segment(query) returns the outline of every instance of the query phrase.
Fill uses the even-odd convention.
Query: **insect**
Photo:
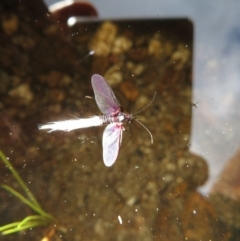
[[[123,112],[121,107],[116,97],[111,88],[105,79],[101,76],[97,74],[94,74],[91,79],[91,83],[93,88],[94,93],[96,102],[100,110],[104,115],[98,116],[94,116],[87,118],[75,119],[48,123],[47,125],[39,125],[39,130],[46,129],[51,129],[47,132],[50,132],[60,130],[65,131],[69,131],[80,128],[86,128],[96,126],[107,125],[103,133],[102,143],[103,151],[103,160],[105,165],[109,167],[113,165],[117,158],[121,144],[123,131],[125,130],[123,125],[125,122],[129,122],[136,121],[146,129],[149,134],[151,139],[151,143],[153,143],[153,138],[151,132],[140,122],[136,119],[135,115]],[[139,111],[134,114],[138,113],[149,106],[153,102],[155,97],[155,92],[153,99],[149,104]]]

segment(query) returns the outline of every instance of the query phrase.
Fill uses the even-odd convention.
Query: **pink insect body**
[[[102,142],[103,150],[103,158],[105,166],[112,166],[117,158],[120,147],[122,140],[122,134],[124,129],[123,124],[125,122],[130,122],[136,120],[139,124],[143,126],[149,134],[151,138],[151,142],[153,143],[153,138],[151,132],[139,121],[132,115],[127,113],[122,112],[121,107],[117,99],[108,83],[107,83],[103,77],[95,73],[92,77],[91,81],[97,105],[101,111],[105,115],[99,116],[94,116],[87,118],[81,118],[66,120],[61,121],[51,122],[45,125],[40,125],[37,127],[41,130],[46,130],[50,133],[53,131],[70,131],[81,128],[86,128],[103,125],[107,125],[103,133],[103,138]],[[138,113],[149,106],[153,102],[155,95],[152,102],[136,113]]]
[[[106,166],[112,166],[116,160],[118,155],[119,150],[122,140],[122,133],[124,129],[122,122],[131,121],[135,118],[131,115],[123,112],[122,113],[120,105],[110,86],[109,85],[102,76],[96,74],[92,76],[91,81],[96,101],[98,106],[101,111],[105,116],[102,116],[103,120],[103,124],[108,124],[104,131],[103,136],[102,144],[103,148],[103,159]]]

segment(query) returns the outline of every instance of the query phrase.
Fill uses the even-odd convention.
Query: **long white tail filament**
[[[92,116],[94,117],[79,119],[74,119],[62,121],[55,122],[51,122],[45,125],[39,125],[38,129],[39,128],[41,130],[45,129],[49,129],[48,133],[49,132],[50,133],[53,131],[70,131],[81,128],[85,128],[102,125],[102,121],[99,116]]]

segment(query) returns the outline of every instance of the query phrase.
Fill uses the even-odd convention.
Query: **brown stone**
[[[139,94],[139,92],[135,85],[131,82],[125,81],[121,84],[120,88],[125,97],[129,100],[134,101],[138,98]]]
[[[129,51],[128,52],[128,56],[130,60],[136,61],[140,61],[144,60],[147,56],[148,55],[148,51],[147,48],[140,47],[138,48],[133,49]]]
[[[188,194],[183,195],[171,200],[170,199],[160,202],[160,210],[159,214],[156,219],[155,223],[155,227],[154,236],[155,240],[164,240],[170,241],[183,240],[200,241],[198,240],[207,241],[212,241],[227,240],[227,232],[221,229],[221,227],[219,223],[213,206],[198,193],[194,191]]]

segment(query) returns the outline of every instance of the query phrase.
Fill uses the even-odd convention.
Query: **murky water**
[[[196,107],[192,100],[192,70],[193,28],[192,23],[185,19],[161,20],[157,19],[133,20],[109,20],[78,22],[64,32],[59,31],[59,26],[47,18],[38,19],[34,23],[27,18],[21,18],[17,6],[10,17],[3,18],[4,25],[1,41],[0,74],[1,104],[1,132],[0,147],[19,173],[44,210],[55,217],[56,221],[46,228],[37,228],[8,236],[3,236],[3,240],[40,240],[45,236],[55,240],[197,240],[226,240],[212,205],[196,192],[196,188],[206,181],[208,173],[206,161],[190,152],[191,118],[192,109]],[[148,132],[135,121],[126,125],[121,148],[116,162],[110,169],[104,165],[102,158],[102,134],[105,127],[97,127],[67,132],[56,132],[48,133],[38,130],[38,125],[50,122],[78,118],[83,118],[100,114],[94,99],[90,79],[94,73],[102,74],[111,86],[124,110],[132,114],[150,103],[156,91],[155,101],[136,117],[151,131],[154,141],[152,145]],[[29,208],[4,190],[1,190],[0,225],[20,220],[33,213]],[[1,182],[19,190],[19,185],[1,162]],[[92,49],[96,53],[92,56],[87,55]],[[10,43],[6,36],[12,39]]]

